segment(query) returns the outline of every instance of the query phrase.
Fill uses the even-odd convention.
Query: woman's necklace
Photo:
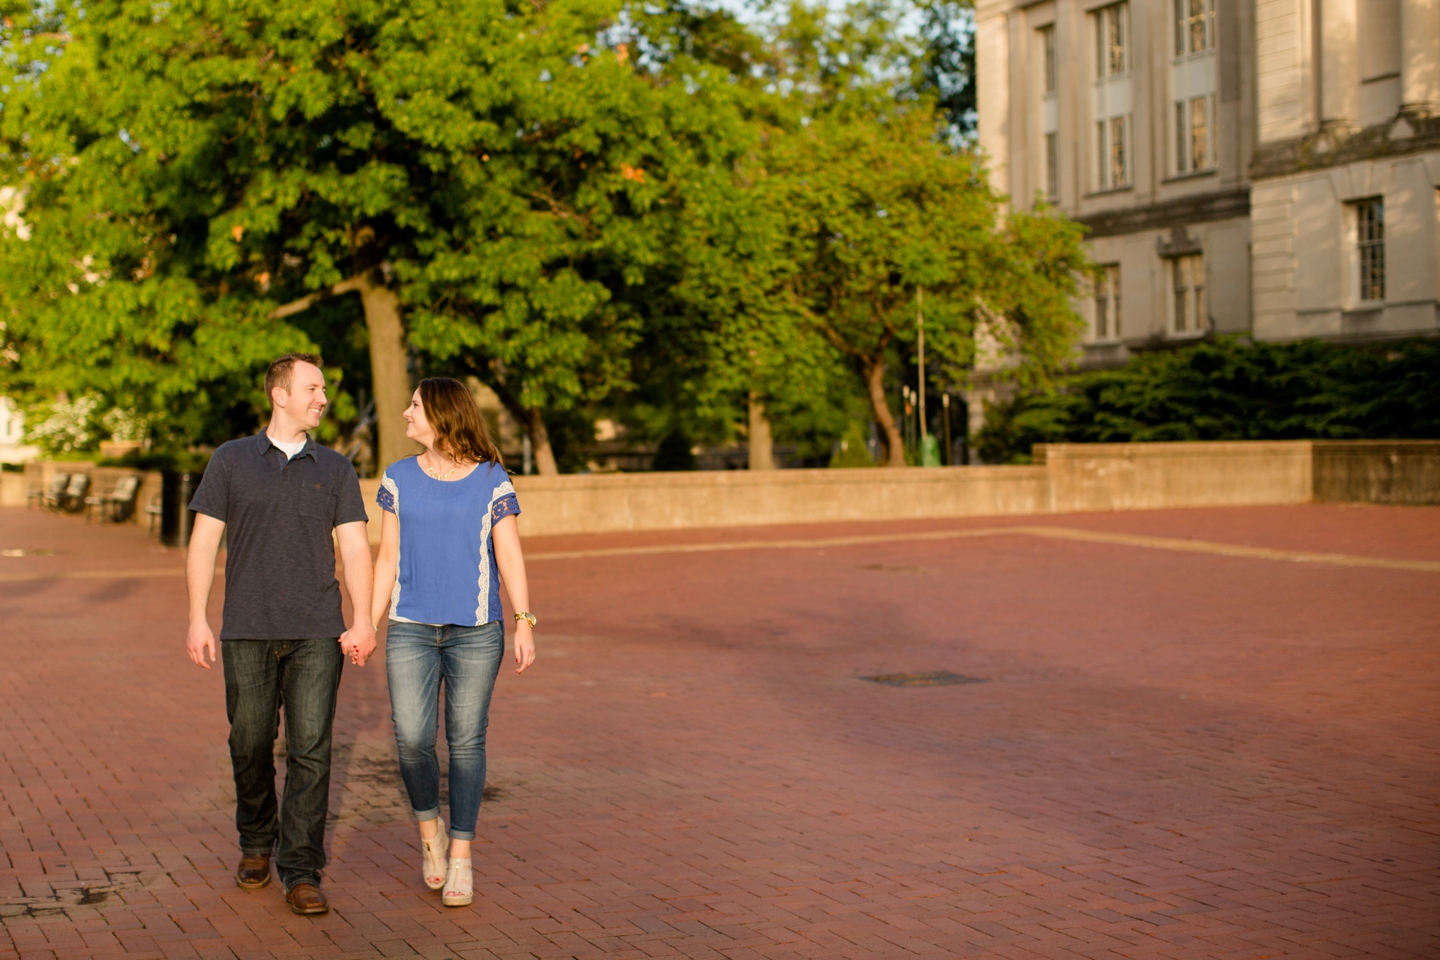
[[[437,468],[426,467],[424,468],[428,475],[437,480],[447,480],[460,468],[461,464],[457,463],[452,466],[450,470],[446,472],[442,475]]]

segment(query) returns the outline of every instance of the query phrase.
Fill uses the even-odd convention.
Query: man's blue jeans
[[[461,840],[473,840],[486,776],[486,734],[490,701],[504,651],[504,632],[499,620],[479,626],[429,625],[390,620],[387,629],[385,656],[401,775],[417,819],[423,821],[439,817],[439,771],[436,749],[439,689],[444,684],[446,738],[449,751],[449,775],[450,837]]]
[[[224,640],[221,644],[230,732],[229,743],[237,795],[236,819],[242,854],[274,855],[278,874],[287,891],[300,882],[319,884],[325,862],[324,837],[328,808],[333,722],[344,657],[336,638],[297,640]],[[274,752],[280,708],[284,709],[287,760],[283,804],[277,810]]]

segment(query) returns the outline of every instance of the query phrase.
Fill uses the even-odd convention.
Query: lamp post
[[[919,451],[918,461],[921,466],[941,466],[940,454],[936,440],[928,434],[928,425],[926,421],[925,400],[924,332],[923,317],[923,288],[917,287],[917,333],[918,397],[917,414],[919,422]]]
[[[918,354],[917,358],[918,374],[918,407],[921,447],[924,448],[927,435],[927,430],[925,414],[925,377],[924,354],[923,299],[923,288],[917,286],[917,338]]]
[[[944,424],[945,458],[947,465],[953,465],[953,445],[951,437],[950,410],[950,396],[947,392],[942,395],[942,403],[944,414]]]

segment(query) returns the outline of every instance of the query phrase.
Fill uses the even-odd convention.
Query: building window
[[[1176,171],[1182,173],[1208,170],[1214,167],[1213,131],[1213,99],[1208,96],[1199,96],[1175,102],[1176,158]]]
[[[1170,70],[1170,97],[1173,107],[1174,172],[1182,174],[1212,170],[1217,166],[1215,88],[1216,65],[1215,61],[1216,37],[1214,0],[1173,0],[1173,58]]]
[[[1096,72],[1094,114],[1096,173],[1095,180],[1097,189],[1103,190],[1124,187],[1130,183],[1128,138],[1131,94],[1128,49],[1128,4],[1120,3],[1096,11],[1092,16],[1092,27],[1096,41]]]
[[[1205,273],[1203,255],[1196,254],[1171,258],[1173,296],[1173,331],[1179,335],[1204,331],[1207,323],[1204,283]]]
[[[1363,301],[1383,300],[1385,296],[1384,199],[1371,199],[1356,204],[1356,217],[1359,272],[1359,298]]]
[[[1127,40],[1128,20],[1128,4],[1120,3],[1101,9],[1095,13],[1096,59],[1097,80],[1125,74],[1128,69]]]
[[[1096,125],[1098,154],[1097,158],[1099,172],[1098,185],[1101,190],[1128,185],[1127,128],[1126,117],[1121,116],[1098,121]]]
[[[1095,306],[1093,338],[1097,340],[1117,339],[1120,335],[1120,266],[1116,264],[1097,267],[1095,282]]]
[[[1041,112],[1044,149],[1043,188],[1045,200],[1057,203],[1059,194],[1058,97],[1058,67],[1054,25],[1048,25],[1037,30],[1041,69],[1042,108]]]
[[[1040,29],[1042,59],[1043,63],[1043,93],[1048,96],[1056,93],[1058,80],[1054,26],[1050,25]]]
[[[1214,12],[1213,0],[1173,0],[1175,25],[1174,44],[1174,56],[1180,57],[1213,49],[1215,45]]]

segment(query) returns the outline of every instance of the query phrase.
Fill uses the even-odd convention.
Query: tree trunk
[[[413,389],[407,369],[407,352],[398,296],[392,289],[366,275],[358,284],[369,334],[369,347],[377,433],[376,451],[378,467],[382,470],[399,459],[421,452],[421,446],[406,437],[403,415],[409,405]]]
[[[541,476],[558,476],[558,469],[540,408],[534,407],[528,411],[528,430],[532,443],[536,469]]]
[[[875,420],[881,429],[881,437],[886,447],[885,465],[895,467],[906,466],[903,443],[899,429],[890,410],[885,396],[883,378],[885,368],[883,358],[867,362],[867,367],[865,372],[868,391]]]
[[[776,470],[773,451],[773,439],[770,422],[765,414],[764,407],[757,393],[753,391],[748,396],[748,469],[753,470]]]

